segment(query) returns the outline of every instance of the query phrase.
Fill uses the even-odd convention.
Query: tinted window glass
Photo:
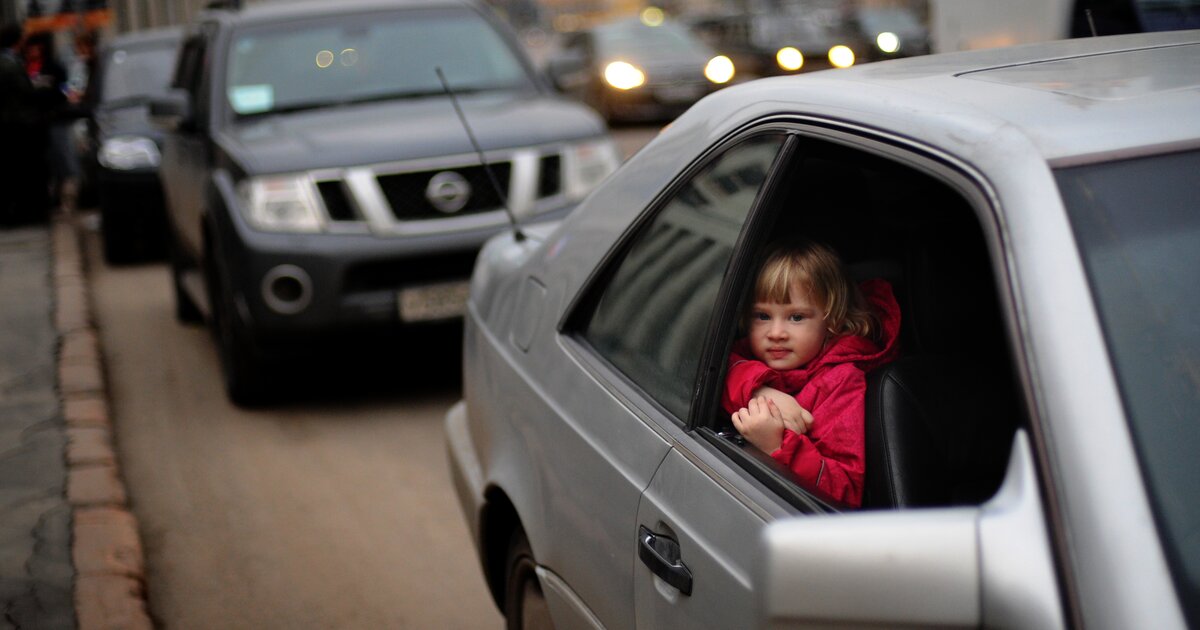
[[[466,9],[429,11],[410,10],[379,14],[339,15],[303,23],[285,23],[245,30],[237,35],[230,54],[226,93],[233,111],[242,115],[376,99],[436,95],[444,93],[434,68],[440,67],[453,88],[461,92],[531,87],[532,83],[522,64],[497,31],[481,15]]]
[[[686,417],[708,323],[735,241],[782,142],[781,135],[754,139],[731,149],[682,187],[636,238],[603,293],[584,335],[594,348],[680,420]]]
[[[1200,214],[1195,201],[1200,198],[1200,152],[1186,152],[1061,170],[1057,176],[1087,269],[1138,452],[1160,526],[1166,552],[1176,574],[1176,581],[1192,625],[1200,624],[1200,517],[1200,503],[1195,490],[1200,487],[1200,354]]]

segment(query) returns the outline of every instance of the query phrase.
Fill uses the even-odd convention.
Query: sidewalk
[[[90,309],[88,288],[77,234],[69,214],[58,213],[49,225],[0,230],[0,393],[0,512],[4,515],[0,533],[0,596],[4,610],[0,628],[152,629],[144,598],[144,568],[136,521],[130,511],[117,464],[103,380],[102,357]]]

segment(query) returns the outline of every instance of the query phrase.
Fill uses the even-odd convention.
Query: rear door
[[[741,611],[725,609],[723,601],[748,599],[750,585],[743,569],[754,564],[750,557],[688,556],[703,577],[695,583],[695,597],[680,595],[690,587],[685,573],[671,571],[671,541],[680,539],[677,524],[701,538],[711,533],[695,531],[689,524],[703,521],[720,528],[719,540],[703,549],[716,549],[742,531],[744,544],[733,552],[752,555],[765,520],[796,511],[788,503],[758,491],[721,484],[717,479],[736,476],[729,471],[696,475],[695,440],[687,431],[702,362],[723,283],[746,224],[767,185],[768,174],[789,140],[780,128],[770,127],[732,139],[701,159],[670,188],[624,240],[611,261],[593,283],[569,325],[579,331],[571,335],[583,356],[593,358],[597,376],[620,391],[639,416],[646,417],[673,446],[641,500],[637,525],[626,530],[624,563],[633,571],[638,627],[739,627]],[[661,556],[652,574],[641,557],[653,549]],[[673,497],[696,497],[696,502],[670,502]],[[719,502],[705,499],[724,494]],[[683,599],[682,611],[672,610]]]

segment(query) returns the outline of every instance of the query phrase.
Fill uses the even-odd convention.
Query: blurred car
[[[181,28],[171,27],[137,32],[115,37],[99,50],[96,75],[88,79],[96,83],[88,89],[86,107],[89,112],[83,162],[85,177],[98,195],[104,256],[111,263],[127,262],[150,257],[162,257],[166,251],[165,211],[161,184],[158,171],[161,159],[160,149],[162,134],[149,120],[149,102],[152,97],[165,93],[168,89],[182,32]]]
[[[684,27],[659,15],[650,19],[634,18],[607,23],[566,35],[559,50],[550,58],[547,69],[554,83],[563,91],[590,105],[611,121],[661,121],[674,117],[701,98],[727,84],[734,78],[736,70],[729,58],[719,54],[695,37]]]
[[[853,14],[861,36],[871,44],[865,59],[871,61],[928,54],[931,50],[929,31],[915,10],[908,6],[897,4],[890,5],[884,4],[877,6],[867,4],[858,6]]]
[[[870,58],[872,47],[860,31],[852,13],[844,0],[807,0],[803,2],[732,13],[704,14],[693,17],[689,21],[692,30],[705,42],[730,56],[738,67],[755,76],[761,77],[834,68],[847,68]]]
[[[463,399],[447,413],[445,428],[452,477],[491,593],[512,627],[706,628],[797,627],[1180,628],[1200,625],[1200,495],[1199,353],[1200,185],[1200,31],[1106,37],[881,62],[857,68],[748,82],[711,95],[674,121],[558,226],[498,236],[485,245],[474,272],[465,326]],[[739,437],[720,403],[730,353],[763,249],[779,237],[804,237],[834,246],[855,278],[889,280],[901,305],[900,358],[867,374],[864,506],[847,509]]]
[[[199,13],[186,32],[172,91],[154,102],[153,113],[166,128],[162,173],[167,200],[177,318],[187,322],[207,318],[214,329],[228,395],[237,405],[263,402],[279,391],[286,363],[319,347],[363,340],[373,344],[383,333],[461,318],[469,273],[482,242],[514,221],[541,222],[560,218],[619,164],[617,149],[598,114],[553,92],[537,75],[509,30],[483,5],[469,0],[313,0],[210,7]]]

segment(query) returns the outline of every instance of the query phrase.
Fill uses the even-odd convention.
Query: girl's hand
[[[810,430],[813,423],[813,417],[811,413],[802,407],[794,397],[779,390],[769,387],[761,387],[754,392],[756,397],[765,397],[775,404],[779,411],[784,423],[784,427],[799,434],[805,434]]]
[[[781,447],[785,421],[779,409],[772,400],[764,396],[751,398],[747,406],[732,414],[731,418],[736,430],[752,444],[764,452],[769,454]]]

